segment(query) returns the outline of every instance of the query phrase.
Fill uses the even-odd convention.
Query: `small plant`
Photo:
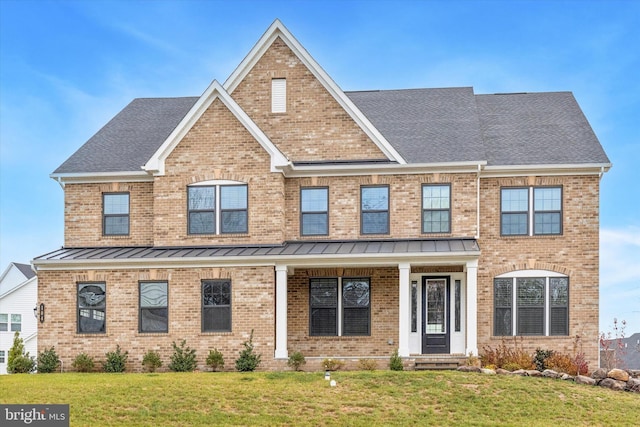
[[[301,352],[297,351],[293,353],[292,354],[288,360],[288,366],[293,368],[295,371],[299,371],[301,366],[306,364],[306,361],[304,356]]]
[[[118,344],[115,352],[106,352],[106,360],[103,364],[103,368],[104,372],[111,373],[121,373],[125,371],[127,359],[128,359],[128,351],[122,352]]]
[[[554,353],[548,358],[546,362],[547,368],[559,372],[566,373],[570,375],[578,375],[577,367],[573,359],[569,356],[565,354],[558,353]]]
[[[323,366],[326,371],[336,371],[343,367],[344,365],[343,361],[336,360],[329,358],[327,358],[323,360]]]
[[[25,352],[23,341],[18,331],[15,331],[13,344],[8,353],[7,368],[7,372],[11,374],[16,373],[31,373],[35,368],[36,363],[33,358],[29,356],[29,352]]]
[[[554,354],[554,351],[550,350],[544,350],[537,347],[534,357],[534,363],[538,371],[544,371],[547,367],[546,362],[548,358]]]
[[[358,365],[359,365],[359,369],[362,370],[373,371],[377,369],[377,363],[375,360],[371,359],[360,359]]]
[[[260,363],[261,359],[261,355],[255,353],[254,346],[252,342],[253,334],[253,330],[252,328],[249,341],[245,341],[243,344],[244,348],[240,353],[240,356],[235,360],[236,369],[241,372],[245,372],[254,371]]]
[[[89,372],[93,371],[94,367],[94,361],[92,357],[83,352],[83,353],[78,354],[72,363],[73,368],[80,372]]]
[[[224,367],[224,359],[222,353],[216,349],[210,351],[206,359],[206,364],[211,367],[214,372]]]
[[[623,357],[626,352],[624,344],[626,321],[622,320],[619,325],[617,318],[613,318],[613,330],[606,333],[602,332],[600,335],[599,340],[602,358],[600,366],[608,370],[621,366]]]
[[[501,368],[509,370],[504,366],[508,366],[511,370],[526,369],[524,370],[534,369],[534,365],[532,356],[523,350],[521,346],[519,347],[515,336],[514,338],[514,347],[512,348],[507,345],[505,340],[503,338],[501,345],[496,348],[495,349],[489,346],[483,347],[484,354],[480,356],[482,362],[482,366],[486,367],[490,365],[496,368]]]
[[[403,371],[404,367],[402,359],[399,355],[398,353],[398,349],[396,349],[390,358],[389,364],[389,368],[394,371]]]
[[[465,366],[470,366],[479,367],[481,366],[481,362],[479,357],[474,355],[471,351],[468,356],[464,363]]]
[[[160,356],[156,351],[151,350],[147,351],[143,357],[142,364],[146,371],[152,373],[156,371],[156,369],[162,366],[162,362]]]
[[[39,373],[51,373],[55,371],[58,367],[60,363],[59,357],[52,346],[51,348],[43,350],[38,356],[38,361],[37,368]]]
[[[191,372],[195,370],[197,366],[196,355],[196,351],[186,346],[186,340],[183,339],[179,348],[174,341],[172,345],[174,352],[171,358],[171,362],[168,367],[171,371],[178,372]]]
[[[587,375],[589,372],[588,361],[586,361],[585,354],[582,352],[578,352],[574,358],[574,362],[576,366],[577,374],[582,375]]]

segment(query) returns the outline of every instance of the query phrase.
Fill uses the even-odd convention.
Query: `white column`
[[[276,298],[275,311],[276,322],[275,359],[288,359],[287,340],[287,265],[276,265],[275,269],[276,273]]]
[[[398,265],[399,271],[399,332],[398,355],[402,357],[408,357],[410,353],[409,339],[410,335],[410,317],[411,313],[410,306],[410,263],[401,263]]]
[[[477,326],[477,276],[478,260],[466,262],[466,271],[467,275],[466,280],[466,355],[478,355],[477,333],[478,335]]]

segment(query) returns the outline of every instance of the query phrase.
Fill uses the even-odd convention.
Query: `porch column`
[[[275,265],[276,277],[276,285],[275,318],[276,322],[275,329],[275,333],[276,337],[275,342],[275,359],[288,359],[287,340],[287,265]]]
[[[478,356],[477,331],[477,276],[478,260],[467,262],[466,267],[467,276],[466,277],[466,354]]]
[[[399,330],[398,355],[402,357],[408,357],[410,353],[409,341],[410,333],[410,279],[410,263],[401,263],[398,265],[399,271]]]

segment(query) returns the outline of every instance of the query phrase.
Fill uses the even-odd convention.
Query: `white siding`
[[[37,321],[33,314],[33,309],[36,305],[37,301],[37,277],[34,277],[0,295],[0,313],[8,313],[9,321],[8,332],[0,331],[0,350],[5,350],[5,363],[0,363],[0,374],[6,374],[6,370],[9,350],[13,343],[14,332],[11,331],[10,320],[11,322],[11,314],[21,314],[21,326],[20,337],[24,340],[25,349],[32,357],[37,358]]]

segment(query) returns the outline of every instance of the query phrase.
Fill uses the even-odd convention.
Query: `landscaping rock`
[[[575,378],[575,382],[581,384],[591,385],[595,385],[596,384],[596,380],[587,376],[577,375]]]
[[[562,381],[563,380],[570,381],[575,381],[575,378],[572,376],[565,373],[561,376]]]
[[[607,378],[607,372],[606,370],[602,368],[598,368],[592,373],[591,377],[596,380],[601,380],[605,378]]]
[[[620,381],[628,382],[629,378],[629,374],[625,371],[621,369],[612,369],[607,373],[607,377],[610,378]]]
[[[457,368],[458,371],[465,372],[474,372],[479,373],[481,372],[481,368],[476,366],[461,366]]]
[[[540,374],[544,377],[551,378],[558,378],[560,375],[555,371],[550,369],[546,369]]]
[[[528,376],[535,377],[541,377],[542,375],[542,373],[540,371],[536,370],[526,370]]]
[[[632,378],[640,378],[640,370],[628,370],[629,373]]]
[[[496,371],[496,374],[501,375],[512,375],[513,373],[507,370],[500,368],[498,368],[494,371]]]
[[[481,373],[488,375],[496,375],[496,371],[491,369],[481,368]]]
[[[626,385],[627,383],[625,390],[637,393],[640,393],[640,379],[635,378],[631,378],[627,381]]]
[[[512,374],[517,375],[524,376],[528,376],[528,374],[526,370],[520,369],[519,370],[513,371]]]
[[[622,391],[624,391],[627,385],[627,383],[623,381],[616,380],[612,378],[606,378],[602,380],[601,380],[598,385],[602,387],[609,388],[613,390]]]

